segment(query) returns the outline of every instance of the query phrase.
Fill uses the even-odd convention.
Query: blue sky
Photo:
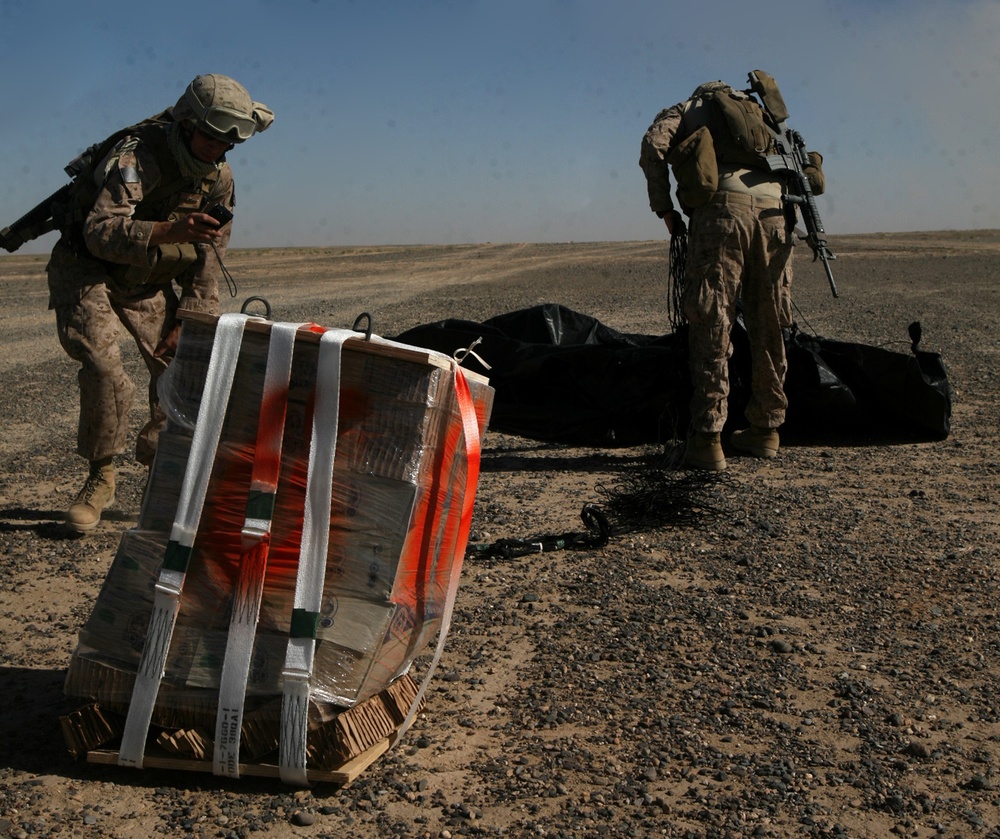
[[[408,0],[257,0],[114,5],[38,0],[0,0],[0,226],[8,224],[67,180],[61,168],[80,151],[115,130],[172,104],[193,76],[211,71],[233,76],[276,112],[274,127],[229,154],[238,184],[233,247],[312,246],[431,243],[645,240],[663,237],[664,225],[649,212],[638,156],[641,137],[657,111],[686,97],[701,81],[720,79],[744,87],[748,70],[761,68],[776,77],[792,115],[790,121],[825,158],[828,192],[818,202],[828,234],[1000,227],[1000,2],[993,0],[774,0],[768,3],[649,0]],[[48,236],[23,250],[44,253],[53,241]]]

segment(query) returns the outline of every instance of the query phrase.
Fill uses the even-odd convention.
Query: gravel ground
[[[70,538],[59,522],[84,473],[75,454],[75,369],[60,351],[46,303],[44,257],[0,256],[0,402],[4,428],[0,455],[0,837],[478,836],[619,837],[1000,837],[1000,581],[997,570],[999,468],[997,387],[1000,231],[831,238],[840,299],[832,299],[821,268],[799,254],[796,294],[800,326],[821,336],[906,350],[908,323],[923,323],[923,348],[941,352],[950,374],[954,401],[952,432],[946,440],[799,434],[770,462],[733,456],[725,476],[697,482],[669,472],[652,519],[631,521],[603,547],[467,561],[446,651],[421,715],[405,739],[349,786],[296,790],[260,778],[229,781],[198,773],[126,770],[71,760],[57,718],[77,706],[61,694],[66,665],[121,537],[134,523],[144,475],[123,459],[120,499],[94,535]],[[477,320],[543,302],[562,303],[624,332],[667,332],[664,242],[246,251],[229,256],[240,297],[266,295],[276,318],[348,326],[365,310],[382,336],[449,317]],[[581,530],[582,504],[607,504],[662,467],[662,452],[654,447],[603,449],[545,444],[492,431],[486,437],[472,539],[481,543]]]

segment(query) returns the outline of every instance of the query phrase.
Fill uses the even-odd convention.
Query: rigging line
[[[235,280],[225,265],[214,241],[209,243],[211,246],[219,262],[222,272],[227,284],[231,297],[236,298],[238,290]]]

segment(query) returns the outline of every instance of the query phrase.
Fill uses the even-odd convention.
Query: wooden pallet
[[[380,693],[352,708],[333,712],[310,733],[308,775],[311,782],[327,782],[343,785],[352,782],[394,744],[404,720],[417,694],[417,687],[409,675],[404,675]],[[122,709],[111,709],[92,703],[59,718],[67,747],[72,755],[96,764],[117,765],[119,752],[114,746],[120,739],[124,730],[125,714]],[[213,773],[212,743],[205,731],[196,727],[181,728],[160,726],[158,735],[150,741],[143,759],[143,768],[150,768]],[[274,754],[277,748],[277,721],[263,727],[263,735],[245,718],[244,730],[248,741],[256,740],[261,754]],[[279,767],[262,759],[240,763],[239,776],[280,777]]]
[[[346,785],[352,782],[358,777],[393,745],[395,734],[348,761],[336,770],[308,770],[308,777],[312,782],[331,783],[339,785]],[[213,762],[158,755],[145,755],[143,763],[145,769],[161,769],[213,774]],[[262,763],[241,763],[239,769],[241,777],[255,777],[278,778],[280,774],[278,765]],[[86,752],[86,760],[90,763],[108,765],[118,765],[118,751],[94,750]]]

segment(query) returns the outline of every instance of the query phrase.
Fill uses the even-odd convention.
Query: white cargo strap
[[[155,592],[153,608],[133,689],[118,759],[119,765],[142,768],[146,739],[160,683],[163,676],[186,573],[205,500],[241,346],[245,323],[250,317],[245,314],[224,314],[219,318],[179,501]]]
[[[260,408],[252,474],[244,524],[242,529],[240,567],[233,598],[231,617],[219,690],[213,763],[213,774],[239,778],[241,734],[247,684],[265,580],[275,499],[280,472],[281,454],[296,333],[303,324],[274,323],[271,327],[267,362]]]
[[[350,330],[330,329],[323,334],[320,341],[306,490],[303,527],[286,658],[283,673],[283,692],[279,754],[279,772],[282,782],[302,786],[308,783],[306,768],[309,700],[319,614],[325,577],[329,537],[334,461],[336,452],[340,393],[341,354],[344,341],[359,334]]]
[[[461,517],[451,567],[435,652],[411,705],[408,713],[395,736],[394,742],[398,742],[407,732],[414,719],[442,656],[451,621],[471,523],[480,467],[481,453],[481,440],[478,419],[468,383],[459,364],[453,361],[455,393],[461,419],[466,458],[466,479],[462,498]]]

